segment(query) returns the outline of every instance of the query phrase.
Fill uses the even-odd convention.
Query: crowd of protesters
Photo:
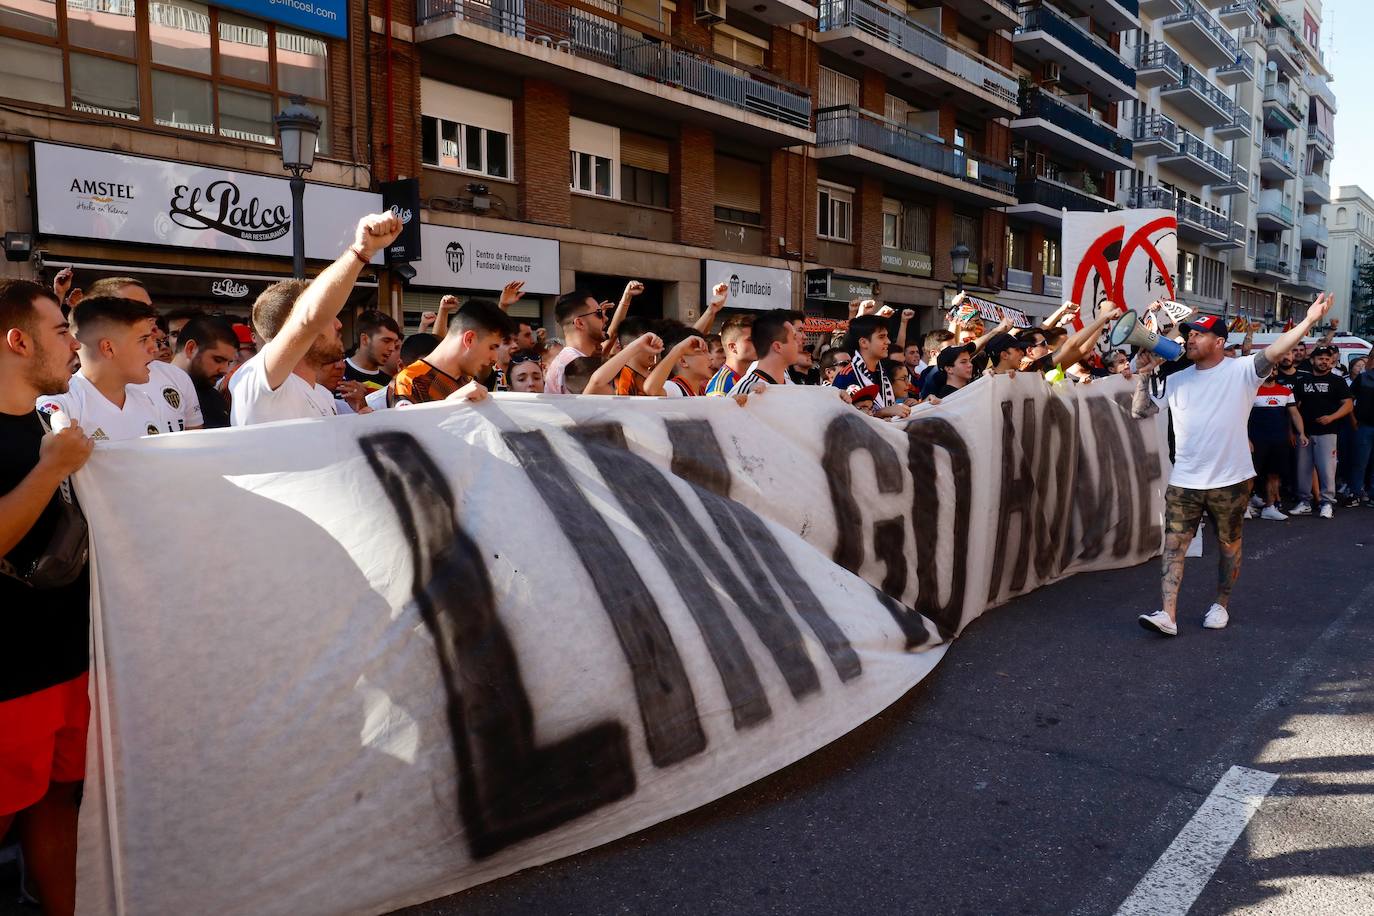
[[[851,407],[878,420],[900,421],[918,407],[957,398],[980,377],[1031,372],[1048,381],[1078,384],[1133,371],[1129,353],[1100,351],[1103,332],[1122,311],[1108,303],[1088,322],[1070,302],[1039,325],[994,324],[956,299],[949,326],[914,337],[912,310],[896,311],[873,300],[854,301],[842,331],[808,335],[804,314],[787,310],[727,313],[728,287],[718,284],[698,322],[648,321],[629,314],[644,285],[631,280],[617,303],[575,289],[557,299],[554,333],[509,313],[523,286],[512,282],[494,299],[444,297],[411,335],[381,311],[364,311],[355,320],[356,344],[346,356],[339,317],[363,268],[398,235],[400,222],[383,213],[360,221],[353,245],[313,280],[276,282],[257,297],[249,325],[189,308],[160,312],[142,283],[126,276],[101,279],[84,291],[73,289],[71,271],[60,272],[51,289],[30,281],[0,280],[0,429],[0,602],[15,612],[0,650],[0,838],[14,825],[24,844],[31,883],[49,913],[71,912],[74,892],[75,814],[86,754],[89,580],[85,562],[85,526],[67,480],[90,457],[96,441],[384,410],[443,400],[482,401],[490,392],[748,399],[779,385],[829,386]],[[1371,504],[1367,479],[1374,438],[1374,373],[1352,366],[1349,381],[1334,372],[1332,348],[1298,346],[1257,394],[1251,427],[1258,481],[1255,508],[1265,518],[1283,518],[1277,504],[1283,493],[1297,501],[1291,513],[1330,512],[1339,478],[1349,501]],[[1167,333],[1167,315],[1155,305],[1150,316]]]

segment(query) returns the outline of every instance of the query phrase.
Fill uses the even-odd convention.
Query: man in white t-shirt
[[[335,416],[336,410],[333,394],[316,383],[318,368],[343,358],[342,326],[336,316],[346,303],[361,270],[400,233],[400,218],[386,212],[365,217],[358,223],[354,244],[312,281],[281,281],[265,289],[253,304],[252,319],[256,332],[265,342],[260,350],[237,370],[231,380],[231,426],[244,426],[275,421]]]
[[[1226,358],[1227,325],[1219,316],[1205,316],[1181,325],[1187,336],[1185,355],[1160,371],[1160,362],[1148,353],[1142,353],[1137,365],[1139,373],[1132,411],[1136,417],[1151,416],[1167,403],[1175,436],[1175,459],[1165,498],[1165,539],[1163,552],[1162,609],[1138,618],[1144,628],[1170,637],[1177,634],[1177,603],[1187,549],[1205,512],[1215,523],[1220,550],[1220,571],[1217,598],[1204,617],[1203,627],[1220,630],[1229,622],[1229,599],[1241,567],[1241,523],[1249,500],[1254,469],[1248,441],[1248,420],[1255,393],[1281,359],[1330,308],[1331,296],[1322,293],[1310,307],[1304,320],[1261,352],[1248,357]]]
[[[102,296],[84,299],[71,313],[79,346],[80,370],[71,379],[67,393],[39,397],[36,406],[56,431],[77,423],[95,441],[125,440],[181,430],[181,415],[160,399],[154,402],[143,387],[149,378],[148,366],[155,354],[155,310],[149,305],[123,297]]]
[[[149,379],[141,385],[142,390],[152,401],[164,401],[177,418],[177,429],[198,429],[204,425],[204,418],[194,384],[187,372],[170,363],[155,359],[149,366]],[[107,277],[96,281],[86,292],[86,297],[115,296],[133,300],[151,307],[155,305],[143,282],[131,277]]]

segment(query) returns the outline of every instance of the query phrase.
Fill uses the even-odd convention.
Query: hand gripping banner
[[[872,717],[927,675],[959,630],[986,608],[1077,571],[1133,565],[1158,552],[1166,455],[1159,419],[1131,420],[1125,381],[1053,388],[1025,375],[984,380],[901,426],[862,417],[827,388],[774,387],[739,407],[733,400],[497,397],[474,407],[440,404],[352,417],[102,443],[76,482],[91,523],[94,582],[91,757],[81,819],[78,885],[80,913],[373,914],[436,897],[610,841],[714,800],[810,753]]]

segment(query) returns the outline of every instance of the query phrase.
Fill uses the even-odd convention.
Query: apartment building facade
[[[1287,0],[1259,5],[1260,22],[1241,33],[1244,49],[1263,64],[1260,77],[1250,86],[1244,102],[1254,111],[1255,134],[1240,152],[1248,172],[1248,193],[1237,197],[1236,218],[1246,226],[1246,245],[1232,254],[1231,300],[1234,310],[1276,325],[1302,313],[1316,293],[1328,288],[1327,263],[1329,236],[1324,210],[1330,199],[1330,166],[1334,153],[1334,123],[1336,102],[1320,46],[1322,14],[1320,0]]]
[[[424,255],[404,290],[385,269],[378,272],[382,306],[417,313],[446,291],[488,293],[503,264],[533,265],[519,310],[548,318],[557,293],[580,285],[613,299],[628,277],[649,285],[636,307],[645,314],[692,319],[716,280],[732,281],[740,305],[805,307],[812,314],[843,316],[848,299],[876,294],[896,306],[914,307],[929,326],[957,283],[994,293],[1005,281],[1007,206],[1016,204],[1009,121],[1021,112],[1010,37],[1021,21],[1012,0],[927,0],[894,6],[871,0],[740,0],[511,0],[487,4],[465,0],[341,0],[312,6],[329,20],[300,25],[297,6],[249,0],[205,4],[183,0],[0,0],[0,161],[18,192],[0,199],[4,229],[28,234],[50,268],[65,263],[187,275],[183,283],[160,278],[160,299],[245,309],[262,285],[289,270],[285,257],[130,242],[99,219],[80,231],[44,234],[35,220],[34,161],[51,144],[147,157],[147,168],[210,165],[251,179],[283,176],[271,118],[293,96],[303,96],[325,123],[310,185],[367,193],[391,178],[418,178]],[[958,245],[971,253],[964,276],[954,278],[950,253]],[[207,292],[218,273],[222,288],[247,291],[227,302]]]
[[[1330,203],[1325,206],[1330,239],[1327,257],[1327,288],[1333,296],[1332,317],[1337,318],[1341,327],[1368,335],[1374,328],[1357,328],[1354,322],[1354,306],[1360,295],[1358,287],[1360,268],[1374,257],[1374,199],[1359,186],[1341,186],[1336,189]]]

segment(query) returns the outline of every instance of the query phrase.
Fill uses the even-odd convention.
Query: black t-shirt
[[[198,380],[193,380],[194,385],[202,411],[204,428],[227,428],[230,424],[230,412],[223,394],[212,384]]]
[[[937,387],[933,392],[933,396],[942,400],[962,390],[962,387],[956,387],[944,382]]]
[[[70,680],[88,670],[89,614],[89,571],[84,569],[74,582],[59,588],[38,590],[0,571],[0,701],[16,698]],[[12,491],[37,466],[40,445],[45,429],[36,411],[20,416],[0,413],[0,494]],[[61,511],[57,493],[27,535],[4,558],[14,569],[27,570],[46,549]]]
[[[1316,419],[1336,412],[1345,400],[1353,396],[1345,380],[1331,372],[1319,375],[1314,373],[1300,373],[1292,383],[1293,392],[1303,419],[1305,432],[1309,436],[1337,434],[1339,422],[1323,426],[1317,423]]]
[[[351,358],[345,360],[344,380],[362,383],[367,389],[368,394],[387,386],[391,380],[391,376],[379,369],[374,372],[368,372],[355,366]]]
[[[814,367],[806,372],[801,372],[789,366],[787,370],[787,374],[793,384],[808,385],[818,385],[820,382],[820,373],[819,369]]]
[[[1374,425],[1374,369],[1370,369],[1353,378],[1350,383],[1350,387],[1355,398],[1355,408],[1354,417],[1361,426]]]

